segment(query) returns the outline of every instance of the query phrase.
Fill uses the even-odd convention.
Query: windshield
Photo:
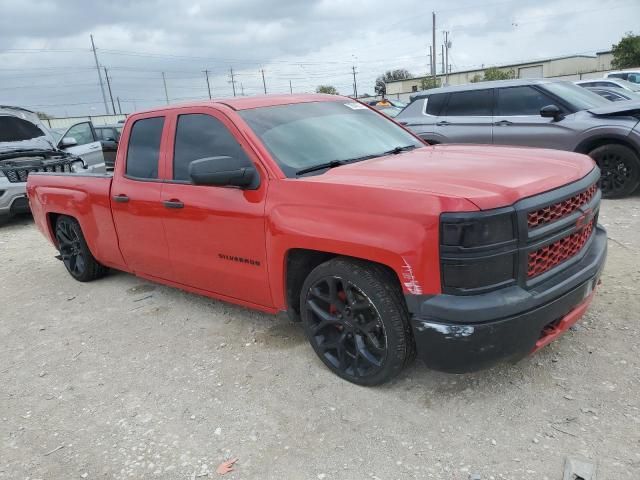
[[[287,177],[295,177],[297,171],[334,161],[343,162],[364,157],[381,155],[398,147],[417,147],[424,146],[419,140],[391,121],[356,102],[346,100],[304,103],[258,108],[238,112],[265,145]]]
[[[566,82],[554,82],[541,85],[542,88],[559,97],[577,110],[585,110],[596,107],[609,105],[609,101],[595,93],[578,86],[572,83]]]

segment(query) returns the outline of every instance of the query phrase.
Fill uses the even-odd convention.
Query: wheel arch
[[[306,248],[291,248],[285,252],[284,265],[284,290],[287,314],[292,321],[300,322],[300,305],[299,301],[302,288],[304,281],[311,271],[319,265],[337,257],[348,259],[356,260],[378,266],[388,273],[391,281],[402,291],[402,285],[397,271],[393,268],[385,263],[365,258],[325,251]]]
[[[587,154],[597,148],[605,145],[614,144],[622,145],[631,149],[636,155],[640,156],[640,152],[637,146],[630,142],[626,136],[613,134],[604,134],[593,137],[589,137],[578,144],[574,150],[577,153]]]

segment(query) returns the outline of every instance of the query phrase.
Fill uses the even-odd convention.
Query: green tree
[[[496,67],[491,67],[484,70],[484,81],[501,80],[511,79],[515,77],[515,73],[513,69],[505,70],[500,69]]]
[[[437,78],[429,77],[423,77],[420,82],[420,88],[421,90],[425,90],[439,87],[440,86],[439,81]]]
[[[333,95],[339,95],[339,93],[336,88],[330,85],[319,85],[316,89],[316,93],[330,94]]]
[[[386,83],[393,81],[403,80],[408,79],[413,77],[408,70],[404,69],[396,69],[387,71],[383,74],[377,77],[374,89],[376,94],[384,96],[386,93]]]
[[[627,32],[619,43],[612,45],[612,52],[613,54],[612,67],[616,69],[622,69],[640,66],[640,35],[634,35],[633,32]]]
[[[476,74],[469,80],[473,83],[484,81],[503,80],[511,79],[515,78],[515,71],[512,69],[504,70],[497,67],[490,67],[484,70],[483,75]]]

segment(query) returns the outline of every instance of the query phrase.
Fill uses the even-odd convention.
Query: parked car
[[[128,116],[113,175],[70,178],[53,174],[30,174],[27,191],[38,228],[58,250],[71,277],[84,282],[103,276],[108,267],[131,272],[144,278],[271,313],[287,312],[291,319],[302,322],[308,340],[326,366],[341,377],[358,384],[373,385],[393,378],[418,354],[432,368],[460,373],[486,367],[502,359],[518,359],[545,346],[576,322],[589,305],[606,257],[607,234],[597,223],[601,195],[597,185],[599,171],[587,155],[549,150],[480,146],[428,146],[395,122],[349,98],[333,95],[282,95],[228,99],[161,108]]]
[[[94,127],[97,137],[102,144],[102,149],[105,159],[107,169],[113,169],[115,162],[116,154],[122,128],[122,124],[113,125],[97,126]]]
[[[29,174],[36,171],[53,171],[70,172],[77,166],[82,166],[82,160],[76,155],[56,148],[55,141],[34,112],[19,107],[0,106],[0,225],[15,214],[29,212],[29,207],[26,195],[26,181]]]
[[[56,141],[58,148],[79,156],[84,160],[90,173],[104,173],[106,169],[105,157],[103,152],[102,145],[96,133],[92,122],[88,121],[84,121],[75,124],[67,128],[58,128],[52,129],[51,133]]]
[[[632,83],[636,83],[640,84],[640,69],[636,69],[634,70],[614,71],[606,73],[603,78],[619,78],[628,81]]]
[[[597,94],[610,101],[620,101],[633,100],[640,101],[640,94],[626,90],[618,88],[598,87],[584,87],[588,90]]]
[[[393,106],[381,107],[374,106],[373,108],[380,111],[387,116],[391,118],[395,118],[402,110],[402,108],[394,107]]]
[[[414,94],[412,103],[394,119],[404,124],[429,143],[470,143],[516,145],[551,148],[588,154],[596,161],[602,172],[601,187],[605,198],[623,197],[633,192],[640,182],[640,102],[624,102],[612,103],[594,93],[568,82],[545,80],[520,79],[469,84],[428,90]]]
[[[640,92],[640,84],[630,82],[622,79],[614,78],[606,78],[608,79],[586,80],[582,80],[573,82],[582,87],[600,87],[617,88],[633,92]]]
[[[407,106],[407,103],[397,100],[386,98],[378,100],[370,101],[369,100],[368,105],[376,107],[396,107],[401,109]]]

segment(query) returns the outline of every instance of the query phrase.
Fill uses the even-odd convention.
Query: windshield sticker
[[[356,102],[352,102],[350,103],[345,103],[344,105],[352,109],[353,110],[367,109],[367,107],[366,106]]]

